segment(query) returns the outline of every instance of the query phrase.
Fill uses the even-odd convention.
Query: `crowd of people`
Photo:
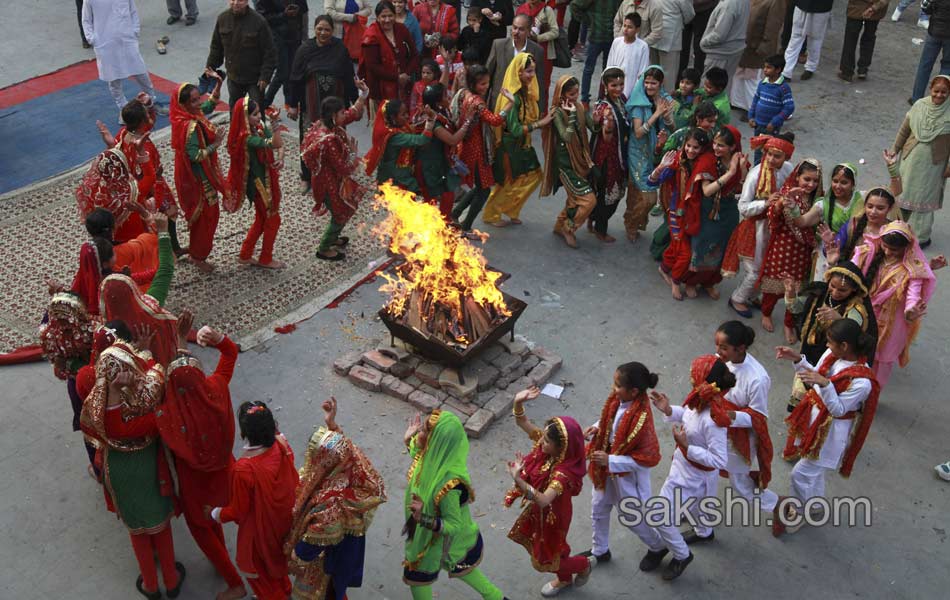
[[[534,387],[515,394],[512,414],[533,445],[507,465],[514,484],[504,503],[523,508],[508,536],[528,551],[533,568],[557,576],[540,589],[545,598],[588,583],[594,566],[610,560],[609,517],[620,501],[716,497],[721,473],[735,492],[774,516],[773,533],[780,536],[808,500],[823,497],[827,472],[850,474],[895,365],[905,366],[946,258],[925,256],[950,170],[950,75],[929,76],[928,94],[916,94],[891,147],[881,153],[891,181],[859,191],[857,167],[844,161],[827,170],[815,158],[792,159],[805,143],[788,130],[795,108],[790,80],[796,65],[804,61],[803,81],[816,70],[831,0],[798,0],[787,5],[782,1],[575,0],[565,3],[476,0],[461,24],[461,5],[438,1],[328,2],[309,39],[306,3],[255,2],[260,14],[240,0],[219,16],[200,85],[181,83],[167,109],[158,105],[141,58],[109,70],[132,46],[99,54],[116,30],[108,0],[85,0],[81,22],[122,115],[118,134],[98,123],[106,149],[94,159],[75,194],[88,232],[71,285],[49,280],[51,298],[39,337],[56,376],[65,381],[77,429],[85,435],[90,475],[102,486],[106,505],[127,527],[140,572],[134,587],[147,598],[160,598],[157,559],[166,596],[178,597],[187,571],[175,558],[169,521],[181,512],[196,543],[228,585],[218,600],[245,597],[247,584],[258,598],[339,598],[361,583],[367,533],[376,507],[388,500],[382,475],[336,423],[337,400],[323,402],[326,424],[310,437],[301,470],[269,407],[263,402],[243,402],[236,417],[244,452],[234,460],[235,418],[228,388],[239,348],[224,334],[164,308],[179,259],[209,272],[221,207],[235,213],[247,199],[255,214],[237,260],[244,265],[280,270],[286,264],[274,257],[286,158],[276,94],[283,88],[288,118],[299,122],[301,179],[326,227],[315,253],[320,260],[345,261],[346,228],[365,193],[356,172],[396,185],[439,207],[447,226],[473,241],[486,242],[474,226],[517,227],[530,196],[565,195],[552,229],[572,249],[585,228],[598,243],[613,243],[609,223],[624,198],[623,237],[638,243],[652,216],[661,217],[648,245],[673,298],[719,297],[722,277],[740,275],[727,305],[744,320],[761,311],[761,328],[771,333],[777,301],[784,300],[784,338],[775,358],[792,361],[784,458],[795,462],[785,497],[770,488],[773,449],[767,422],[771,377],[750,352],[756,331],[742,321],[727,321],[714,332],[715,354],[696,357],[682,406],[655,390],[659,377],[638,361],[618,366],[599,421],[586,428],[567,415],[534,425],[524,406],[541,392]],[[437,411],[415,418],[404,436],[410,457],[405,496],[405,582],[416,600],[433,597],[431,586],[443,569],[488,600],[505,596],[478,568],[485,547],[470,508],[476,492],[467,465],[468,443],[461,421],[451,411]],[[654,572],[671,553],[662,578],[677,579],[694,557],[688,546],[714,539],[714,530],[702,523],[686,536],[670,521],[629,526],[647,548],[638,568]],[[876,26],[887,4],[852,0],[839,78],[851,81],[858,33],[863,28],[857,78],[867,77]],[[586,474],[592,485],[591,549],[575,555],[565,539]],[[658,495],[651,490],[650,472],[661,460],[652,409],[671,424],[676,447],[669,473]],[[169,180],[150,132],[163,111],[170,113],[174,162]],[[362,157],[348,129],[369,110],[373,144]],[[572,42],[586,36],[583,76],[554,73],[570,59]],[[219,349],[221,357],[211,376],[188,350],[189,341]],[[923,0],[931,29],[948,26],[950,1]],[[209,119],[227,82],[230,125]],[[145,90],[129,103],[121,95],[121,78],[135,76]],[[239,527],[234,562],[225,546],[222,522]],[[737,107],[754,132],[746,142],[731,119]],[[599,55],[604,61],[597,92],[591,90]],[[189,235],[186,248],[178,240],[182,219]],[[187,26],[197,17],[197,7],[188,2]],[[226,174],[218,158],[223,151],[231,158]]]

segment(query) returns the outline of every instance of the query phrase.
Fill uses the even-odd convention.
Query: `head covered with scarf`
[[[399,100],[386,100],[379,105],[373,127],[372,138],[372,146],[365,156],[366,174],[371,176],[378,166],[384,154],[391,137],[398,133],[411,133],[411,129],[406,125],[398,128],[387,116],[396,110],[391,119],[395,119],[402,106],[407,106]],[[401,149],[397,157],[397,165],[404,166],[410,166],[415,158],[413,148],[407,147]]]
[[[522,71],[530,65],[539,68],[535,62],[532,54],[528,52],[520,52],[508,66],[505,72],[502,84],[502,89],[507,91],[520,100],[521,105],[517,116],[523,125],[533,123],[540,118],[539,100],[540,92],[537,74],[530,81],[526,87],[523,86],[520,75]],[[503,94],[499,94],[495,104],[495,113],[499,113],[507,107],[507,111],[515,110],[515,106],[510,104]],[[500,144],[504,127],[494,127],[495,146]],[[524,143],[530,146],[530,135],[526,131]]]
[[[546,490],[552,481],[559,481],[564,493],[574,496],[580,492],[586,470],[585,443],[582,429],[575,419],[567,416],[560,416],[549,419],[535,441],[532,451],[525,457],[521,475],[526,482],[540,492]],[[549,456],[542,449],[542,439],[550,427],[557,430],[558,456]],[[514,487],[506,494],[504,504],[509,507],[515,500],[523,495],[519,488]]]
[[[254,151],[257,161],[265,167],[265,179],[261,182],[255,181],[256,189],[252,192],[260,196],[269,213],[272,206],[280,202],[279,171],[275,168],[273,151],[269,148],[250,148],[247,143],[250,136],[263,137],[265,132],[262,121],[255,129],[250,124],[250,98],[246,95],[235,104],[232,111],[230,127],[228,131],[227,148],[230,159],[230,165],[227,177],[227,185],[229,192],[222,203],[226,211],[233,213],[240,209],[248,192],[246,188],[251,159],[249,154]],[[257,110],[261,110],[258,104]]]
[[[569,139],[563,140],[570,159],[571,167],[582,179],[587,177],[594,165],[590,153],[590,146],[588,135],[587,113],[578,102],[576,106],[575,117],[577,121],[573,136]],[[549,126],[542,130],[543,151],[545,158],[540,196],[548,196],[553,192],[556,181],[559,177],[556,155],[558,145],[558,136],[554,126]],[[576,77],[567,74],[560,77],[555,87],[551,100],[551,106],[556,110],[562,110],[561,105],[564,100],[564,89],[570,83],[579,87],[580,83]]]
[[[103,208],[112,213],[115,220],[113,229],[118,229],[132,213],[130,205],[138,200],[138,185],[125,155],[119,148],[110,148],[96,156],[81,181],[75,193],[81,219],[83,219],[96,208]]]
[[[198,90],[193,84],[183,83],[171,97],[169,117],[172,131],[171,144],[174,151],[174,179],[180,204],[189,223],[194,222],[202,209],[205,193],[201,182],[193,170],[191,160],[187,154],[186,146],[190,137],[196,133],[200,148],[205,149],[214,142],[217,128],[201,111],[191,112],[187,107],[180,98],[187,89]],[[213,189],[225,196],[229,193],[219,165],[217,153],[214,152],[197,161]]]
[[[154,333],[148,348],[157,362],[164,367],[175,358],[178,343],[177,320],[176,316],[160,306],[157,300],[150,296],[142,293],[131,278],[120,274],[111,274],[103,280],[100,289],[100,313],[104,321],[121,320],[133,331],[139,326],[146,328],[149,332]]]
[[[722,396],[732,387],[724,388],[718,382],[724,378],[731,379],[734,383],[734,378],[723,361],[715,354],[699,356],[691,363],[690,376],[692,388],[682,405],[699,413],[708,408],[713,421],[720,427],[727,427],[732,423],[722,404]]]

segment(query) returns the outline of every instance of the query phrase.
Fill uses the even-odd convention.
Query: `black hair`
[[[112,238],[115,222],[114,216],[109,210],[99,207],[90,212],[85,219],[85,227],[90,236],[95,237]]]
[[[392,99],[387,101],[383,112],[383,116],[387,124],[393,125],[394,120],[399,113],[404,103],[399,99]],[[382,0],[387,1],[389,0]]]
[[[683,141],[683,146],[685,149],[685,143],[690,140],[694,140],[701,146],[701,152],[709,147],[710,142],[709,134],[704,130],[698,127],[694,127],[689,129]]]
[[[466,19],[470,17],[477,16],[479,21],[483,21],[483,16],[481,12],[481,8],[478,7],[473,4],[469,8],[467,12]]]
[[[555,421],[556,418],[551,418],[546,423],[544,427],[544,433],[555,445],[559,449],[563,449],[567,439],[562,438],[560,429],[557,425]]]
[[[827,202],[824,208],[823,222],[830,224],[832,220],[834,205],[838,199],[834,196],[834,192],[829,181],[829,188],[827,196]],[[831,179],[843,172],[850,181],[853,187],[856,184],[855,173],[850,167],[844,164],[838,164],[833,167],[831,174]]]
[[[897,232],[890,232],[881,237],[882,244],[876,252],[868,268],[866,276],[866,280],[869,286],[874,284],[877,273],[884,258],[884,254],[883,245],[886,244],[892,247],[905,249],[910,246],[911,242],[901,234]]]
[[[440,79],[442,73],[442,69],[436,61],[430,58],[425,58],[420,61],[420,78],[421,76],[421,72],[423,68],[428,68],[433,74],[436,81]]]
[[[126,323],[122,320],[110,320],[105,323],[106,328],[112,330],[117,340],[129,342],[133,342],[133,335]]]
[[[781,71],[786,67],[786,62],[783,54],[775,54],[765,59],[764,64],[771,66]]]
[[[624,21],[629,20],[633,22],[634,26],[639,29],[642,25],[642,18],[640,14],[636,12],[630,12],[624,16]]]
[[[732,346],[744,346],[747,348],[753,344],[755,339],[755,330],[747,325],[737,320],[731,320],[721,324],[716,331],[725,335],[727,343]]]
[[[388,9],[395,14],[395,9],[393,3],[389,0],[380,0],[380,2],[376,5],[374,13],[376,17],[380,17],[379,16],[383,10]]]
[[[103,237],[94,237],[92,241],[95,246],[99,260],[100,268],[107,262],[111,261],[114,256],[114,250],[113,243],[109,240]]]
[[[798,177],[807,172],[814,172],[818,174],[819,178],[818,184],[815,190],[812,191],[810,195],[810,202],[813,203],[818,193],[818,189],[822,186],[821,177],[821,170],[820,166],[806,159],[799,163],[798,170],[796,177]]]
[[[276,440],[277,425],[272,413],[265,403],[258,401],[245,402],[240,405],[238,419],[241,437],[253,446],[271,447]],[[382,1],[388,3],[388,0]]]
[[[688,67],[683,70],[680,76],[680,80],[687,80],[698,86],[701,80],[701,72],[697,69]]]
[[[729,76],[728,72],[724,69],[720,67],[711,67],[705,74],[706,79],[714,86],[720,90],[724,89],[728,86]]]
[[[846,259],[850,259],[853,254],[856,247],[863,242],[863,235],[868,222],[868,218],[865,211],[857,220],[851,237],[841,251],[840,256]],[[896,201],[895,197],[885,188],[878,187],[872,189],[866,193],[864,200],[865,204],[870,197],[883,197],[887,202],[889,208],[893,207]]]
[[[706,100],[698,105],[693,113],[691,120],[691,126],[698,126],[698,121],[714,117],[718,120],[719,112],[715,105],[712,101]]]
[[[794,144],[795,140],[795,134],[790,131],[785,131],[773,137],[786,141],[791,144]]]
[[[834,321],[829,327],[827,331],[827,336],[830,340],[848,345],[849,349],[859,356],[866,358],[872,354],[876,347],[876,341],[874,337],[864,332],[859,324],[855,320],[845,318]]]
[[[185,104],[191,96],[191,92],[199,89],[193,84],[188,83],[183,86],[179,92],[178,97],[178,102],[181,104]]]
[[[602,82],[606,85],[615,80],[621,78],[625,78],[625,74],[623,70],[618,67],[609,67],[602,73]]]
[[[619,376],[619,384],[625,389],[635,389],[644,392],[648,389],[655,388],[658,383],[658,375],[649,371],[647,367],[639,362],[630,362],[619,365],[616,370]]]
[[[562,95],[575,88],[579,86],[579,82],[577,78],[572,76],[572,77],[565,81],[561,88],[561,93]]]
[[[738,140],[735,137],[731,130],[726,128],[722,128],[713,138],[721,138],[724,144],[734,148]]]
[[[331,128],[335,126],[335,117],[336,113],[345,108],[344,102],[341,98],[334,96],[328,96],[321,101],[320,114],[320,119],[323,123],[325,127]]]
[[[457,50],[458,41],[456,37],[449,35],[445,35],[440,38],[439,46],[444,49],[448,52],[452,52]]]
[[[422,103],[435,110],[440,110],[442,101],[445,97],[445,88],[441,83],[438,82],[425,86],[422,95]]]
[[[720,392],[724,393],[728,390],[732,389],[736,384],[736,379],[734,375],[722,360],[717,358],[716,362],[711,369],[705,380],[706,383],[715,384],[719,388]]]
[[[257,103],[252,99],[248,97],[246,104],[247,115],[250,115],[258,109]]]
[[[661,68],[655,67],[651,67],[644,71],[643,75],[644,81],[647,77],[651,77],[659,83],[662,84],[664,80],[664,72]]]
[[[122,109],[121,113],[122,119],[128,131],[135,131],[144,123],[148,121],[148,113],[146,107],[139,100],[135,99],[126,104]]]
[[[479,80],[490,75],[485,65],[480,64],[476,64],[466,68],[465,74],[466,78],[466,87],[470,92],[475,93],[475,88],[477,85]]]
[[[327,14],[321,14],[315,18],[314,25],[314,29],[321,21],[326,22],[332,27],[334,27],[334,23],[332,18]]]
[[[480,57],[479,52],[477,48],[473,46],[468,46],[462,50],[462,61],[466,68],[470,68],[470,65],[480,63]]]

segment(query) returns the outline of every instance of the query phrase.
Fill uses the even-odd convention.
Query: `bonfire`
[[[435,336],[445,344],[463,350],[485,335],[511,314],[495,281],[503,274],[487,269],[482,251],[446,224],[436,206],[416,201],[414,195],[384,182],[376,198],[376,208],[387,210],[388,216],[374,228],[373,232],[393,253],[403,256],[406,261],[396,268],[394,275],[382,274],[387,281],[379,290],[388,294],[389,299],[384,309],[393,319],[428,336]]]

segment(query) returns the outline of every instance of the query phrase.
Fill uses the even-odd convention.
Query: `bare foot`
[[[192,258],[191,261],[197,269],[204,273],[209,273],[213,272],[215,266],[205,260],[199,260]]]
[[[272,260],[268,263],[262,263],[258,261],[254,262],[255,266],[261,267],[267,269],[271,269],[278,270],[286,268],[286,264],[284,262],[277,260]]]
[[[793,345],[797,344],[798,340],[797,333],[794,328],[786,325],[784,328],[785,338],[788,345]]]
[[[522,225],[523,221],[517,218],[510,218],[510,221],[509,221],[511,225]]]
[[[745,304],[733,301],[732,300],[732,305],[735,310],[738,311],[747,311],[751,309]]]
[[[506,227],[511,224],[510,222],[502,219],[495,221],[486,221],[485,223],[491,226],[501,228]]]
[[[671,283],[671,292],[674,299],[679,301],[683,301],[683,295],[680,289],[679,284]]]
[[[560,232],[565,241],[568,246],[575,249],[578,247],[577,241],[575,235],[569,230],[565,229]]]
[[[634,243],[638,240],[639,236],[639,232],[634,231],[636,232],[629,232],[625,235],[627,235],[627,239],[632,243]]]
[[[247,594],[246,589],[242,586],[238,586],[236,587],[232,587],[216,595],[216,600],[237,600],[246,596]]]
[[[703,288],[707,294],[714,300],[718,300],[720,298],[720,294],[718,290],[717,290],[715,286],[706,286]]]
[[[587,223],[587,231],[592,234],[595,233],[594,227],[592,221],[588,220]]]
[[[686,296],[692,299],[696,298],[698,295],[697,291],[695,286],[690,286],[688,284],[685,288]]]
[[[244,258],[239,258],[238,260],[239,264],[244,265],[259,265],[257,260],[253,258],[243,259]]]
[[[761,319],[761,323],[764,330],[768,332],[774,332],[775,328],[771,316],[763,315]]]
[[[667,284],[673,286],[673,282],[670,276],[663,270],[662,266],[658,267],[658,271],[661,276]],[[678,290],[678,286],[676,286],[677,288]]]
[[[601,234],[595,232],[594,235],[601,241],[605,243],[614,243],[617,239],[607,234]]]

